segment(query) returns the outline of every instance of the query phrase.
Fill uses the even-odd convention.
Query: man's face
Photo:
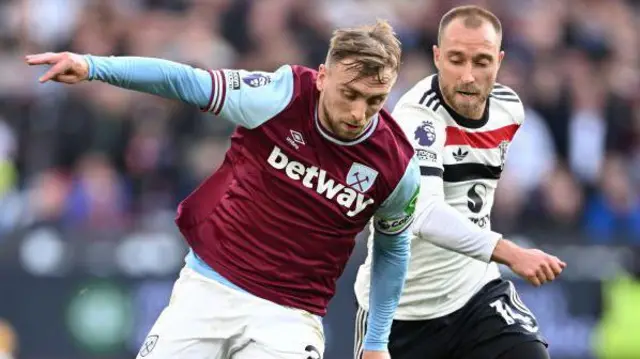
[[[500,51],[500,36],[488,21],[483,21],[479,27],[473,28],[465,27],[464,18],[457,18],[447,25],[441,35],[440,47],[434,45],[434,61],[439,73],[439,79],[443,95],[448,105],[461,115],[470,118],[480,118],[484,110],[486,101],[494,85],[504,53]]]
[[[321,65],[318,73],[317,86],[321,93],[320,100],[320,113],[323,124],[338,138],[348,140],[356,138],[364,131],[374,115],[380,111],[384,104],[391,89],[397,78],[396,72],[390,68],[386,68],[383,72],[384,83],[379,82],[378,75],[352,80],[358,76],[358,68],[348,68],[349,58],[341,62],[336,62],[328,66]]]

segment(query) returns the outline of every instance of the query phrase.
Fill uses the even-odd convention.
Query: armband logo
[[[411,216],[413,216],[415,212],[417,202],[420,189],[420,187],[417,187],[407,206],[404,211],[406,215]]]
[[[382,233],[388,235],[395,235],[400,233],[410,226],[414,218],[414,215],[419,192],[419,187],[418,187],[409,201],[403,211],[404,215],[398,218],[381,218],[376,220],[374,224],[377,230]]]

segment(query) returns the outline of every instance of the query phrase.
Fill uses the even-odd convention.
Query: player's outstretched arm
[[[419,191],[419,169],[414,159],[409,165],[402,179],[395,190],[383,204],[374,218],[373,250],[370,286],[371,290],[367,330],[364,340],[364,358],[387,358],[379,355],[386,355],[388,339],[392,322],[404,284],[410,257],[410,247],[411,235],[409,229],[412,222],[415,209],[415,204]]]
[[[446,202],[442,193],[442,180],[437,178],[423,178],[421,195],[418,199],[419,207],[413,229],[414,234],[422,240],[426,240],[440,247],[489,263],[492,259],[492,254],[502,235],[496,232],[481,229]]]
[[[408,102],[400,102],[393,112],[393,116],[401,126],[409,138],[416,139],[416,129],[422,129],[422,134],[418,141],[414,141],[414,147],[421,177],[421,190],[418,199],[415,223],[413,227],[414,234],[422,240],[427,240],[438,246],[487,262],[491,260],[492,252],[498,241],[502,236],[498,233],[482,230],[445,201],[443,177],[444,170],[443,163],[444,146],[446,141],[446,124],[444,120],[433,114],[430,110],[416,103]]]
[[[395,109],[393,115],[400,124],[404,124],[405,130],[408,134],[422,123],[428,122],[434,133],[431,141],[426,141],[426,145],[415,144],[415,148],[421,171],[421,188],[413,231],[414,235],[421,240],[426,240],[440,247],[486,262],[494,261],[508,266],[515,272],[536,286],[555,279],[566,265],[557,258],[537,250],[524,249],[503,238],[500,233],[482,229],[470,221],[461,213],[446,203],[443,188],[443,169],[442,160],[446,135],[446,124],[427,109],[417,105],[404,103]]]
[[[73,84],[83,81],[99,80],[120,87],[178,100],[193,105],[240,126],[248,128],[255,128],[272,118],[288,106],[294,94],[294,76],[292,66],[284,65],[274,72],[252,72],[228,69],[207,71],[171,61],[156,58],[140,57],[102,57],[65,52],[63,53],[46,53],[26,56],[26,62],[30,65],[51,65],[50,69],[40,78],[40,82],[54,81],[69,84]]]
[[[142,57],[105,57],[77,54],[65,52],[61,53],[45,53],[26,56],[26,62],[30,65],[51,65],[50,69],[40,77],[39,82],[53,81],[69,84],[73,84],[84,81],[99,80],[119,87],[157,95],[168,98],[175,99],[204,108],[208,104],[212,88],[211,77],[207,71],[182,64],[162,59]]]
[[[418,200],[420,204],[420,211],[416,215],[414,234],[422,240],[427,240],[440,247],[454,251],[486,262],[493,261],[509,266],[515,273],[537,286],[553,280],[562,272],[566,264],[556,257],[535,249],[525,249],[505,239],[498,233],[482,229],[474,224],[436,195],[431,194],[426,189]],[[428,187],[423,180],[422,187]]]

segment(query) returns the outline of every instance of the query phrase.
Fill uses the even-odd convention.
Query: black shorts
[[[394,320],[390,336],[389,351],[393,359],[495,359],[507,350],[520,343],[537,340],[547,346],[547,342],[541,336],[536,319],[529,309],[524,305],[511,282],[503,279],[497,279],[487,284],[460,309],[443,317],[427,320]],[[366,323],[367,313],[359,307],[356,319],[356,333],[354,353],[356,359],[360,359],[363,335],[366,331]]]

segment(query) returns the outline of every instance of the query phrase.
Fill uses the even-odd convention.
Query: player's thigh
[[[202,359],[226,359],[230,350],[224,341],[188,338],[179,338],[163,333],[162,335],[156,334],[149,334],[141,346],[136,358],[139,359],[163,359],[167,358]]]
[[[286,349],[278,348],[278,345],[272,345],[261,342],[250,342],[242,349],[231,356],[231,359],[301,359],[322,359],[324,349],[308,344],[299,348],[292,348]]]
[[[390,354],[393,359],[449,359],[449,344],[456,333],[450,332],[446,324],[448,318],[443,319],[406,321],[398,320],[394,320],[390,334],[388,347]],[[363,354],[363,343],[367,328],[367,321],[368,313],[359,306],[356,313],[354,340],[354,359],[361,359]]]
[[[198,329],[199,325],[197,319],[191,318],[183,311],[174,305],[169,305],[161,314],[143,342],[137,355],[136,359],[167,359],[171,358],[198,359],[206,358],[213,359],[220,359],[227,358],[227,354],[229,350],[228,346],[231,342],[223,338],[214,338],[203,335],[203,331]]]
[[[546,347],[543,343],[536,341],[530,341],[521,343],[511,348],[505,352],[500,355],[497,359],[550,359],[550,357]]]
[[[454,354],[454,359],[497,359],[499,355],[522,343],[531,342],[538,342],[545,346],[547,344],[541,333],[538,322],[534,315],[522,301],[511,282],[503,280],[491,282],[467,303],[460,314],[459,321],[456,325],[459,329],[460,334],[457,349]]]
[[[318,317],[300,310],[285,307],[270,303],[266,303],[259,307],[259,311],[253,318],[243,338],[248,340],[246,346],[232,355],[231,359],[250,359],[254,358],[269,359],[319,359],[323,357],[325,340],[322,323]]]
[[[241,309],[249,307],[243,304],[243,295],[218,283],[206,278],[185,267],[181,272],[180,276],[174,286],[169,303],[157,319],[140,349],[137,358],[141,359],[190,358],[198,359],[205,358],[218,359],[227,358],[228,354],[236,344],[236,338],[241,337],[243,328],[249,318]]]
[[[364,339],[367,328],[367,317],[368,313],[358,305],[357,308],[355,322],[354,332],[354,336],[353,359],[361,359],[363,351]]]

